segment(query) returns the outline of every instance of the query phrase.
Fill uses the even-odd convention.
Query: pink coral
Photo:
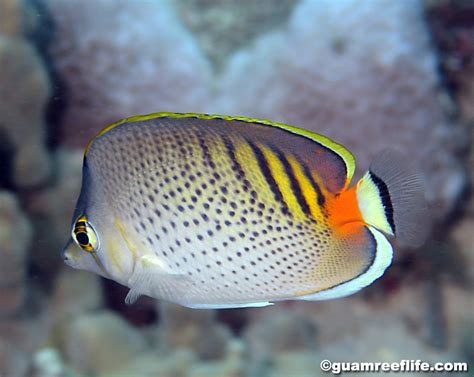
[[[426,28],[421,1],[406,2],[385,0],[362,2],[356,0],[322,1],[301,0],[295,8],[289,22],[273,32],[260,35],[249,48],[235,52],[229,59],[227,66],[220,74],[213,74],[194,37],[186,31],[175,14],[173,2],[136,2],[103,0],[92,2],[47,0],[57,27],[52,52],[55,64],[69,91],[64,127],[67,140],[83,145],[98,129],[119,118],[140,113],[164,111],[223,113],[266,118],[308,128],[329,136],[348,147],[358,157],[359,169],[365,170],[377,153],[388,147],[398,149],[411,157],[421,170],[426,181],[428,197],[440,217],[449,211],[463,188],[466,179],[457,155],[464,131],[448,118],[439,98],[445,98],[436,69],[437,63]]]
[[[20,187],[33,186],[44,183],[50,174],[50,161],[45,147],[46,129],[44,114],[51,89],[48,75],[39,56],[31,44],[24,40],[17,38],[10,38],[0,34],[0,134],[2,138],[2,144],[0,148],[11,146],[13,157],[13,182]]]
[[[188,32],[178,22],[171,6],[165,1],[136,2],[125,0],[74,1],[60,0],[46,0],[55,22],[55,38],[51,47],[57,71],[64,78],[68,95],[68,104],[63,124],[66,140],[71,143],[83,145],[89,138],[106,125],[123,117],[135,114],[154,112],[160,109],[179,111],[186,110],[201,111],[208,98],[208,81],[210,77],[210,67]]]
[[[436,59],[432,50],[424,21],[421,2],[390,1],[386,0],[362,2],[354,0],[318,1],[305,0],[296,8],[287,28],[278,32],[260,37],[252,47],[234,55],[221,82],[222,94],[214,108],[220,112],[267,118],[289,123],[325,134],[346,146],[356,155],[360,169],[367,169],[371,160],[384,148],[395,148],[411,156],[422,172],[427,184],[427,195],[439,213],[447,212],[464,186],[464,174],[456,155],[461,134],[460,128],[448,120],[439,99],[442,93],[436,69]]]

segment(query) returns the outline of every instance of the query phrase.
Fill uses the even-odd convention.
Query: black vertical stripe
[[[378,189],[380,198],[382,202],[384,209],[385,216],[394,234],[396,234],[396,229],[394,219],[394,211],[389,191],[387,186],[385,182],[379,177],[371,171],[369,170],[370,177]]]
[[[320,187],[316,181],[315,181],[309,168],[303,161],[297,160],[303,168],[304,173],[305,175],[308,179],[316,192],[317,196],[318,205],[322,207],[324,206],[325,202],[325,197],[322,192]]]
[[[199,145],[203,154],[203,157],[205,161],[210,168],[214,169],[216,166],[212,159],[208,145],[206,143],[205,137],[202,132],[198,131],[197,130],[197,135],[199,143]]]
[[[251,148],[256,158],[261,171],[265,178],[270,188],[273,193],[276,200],[281,203],[282,207],[282,212],[286,214],[290,214],[287,203],[286,203],[277,183],[272,173],[268,162],[262,150],[255,144],[251,141],[247,139],[247,142]]]
[[[272,149],[282,163],[284,167],[286,173],[290,181],[291,189],[297,200],[303,212],[307,215],[311,215],[311,211],[302,191],[300,184],[297,179],[291,165],[287,159],[283,152],[273,146]]]
[[[228,138],[224,136],[222,138],[227,151],[227,153],[232,163],[232,167],[237,176],[238,180],[246,180],[246,175],[244,170],[243,169],[236,156],[236,152],[235,147],[232,141]]]

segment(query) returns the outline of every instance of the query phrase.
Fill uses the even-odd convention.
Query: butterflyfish
[[[324,300],[351,295],[379,278],[391,263],[393,251],[391,243],[392,239],[415,244],[423,237],[423,187],[414,170],[399,163],[400,157],[395,151],[382,153],[358,182],[351,186],[356,160],[347,149],[327,137],[291,126],[260,119],[202,114],[157,113],[149,115],[130,117],[108,126],[89,142],[84,155],[82,186],[73,218],[71,237],[62,254],[68,266],[93,272],[131,288],[125,300],[131,304],[142,294],[194,308],[228,308],[265,306],[281,300]]]

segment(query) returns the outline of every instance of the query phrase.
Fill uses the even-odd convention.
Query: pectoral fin
[[[126,304],[133,304],[141,295],[145,295],[156,298],[175,301],[175,298],[180,298],[184,297],[186,289],[190,284],[190,280],[188,276],[180,274],[176,274],[168,270],[159,259],[153,256],[143,256],[137,262],[133,274],[129,280],[128,285],[130,289],[125,299]]]

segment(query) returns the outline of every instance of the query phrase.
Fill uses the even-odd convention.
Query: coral
[[[46,104],[49,98],[50,90],[50,82],[44,67],[34,48],[27,42],[17,38],[13,39],[0,35],[0,134],[2,138],[2,149],[6,147],[13,155],[13,181],[18,187],[31,186],[43,183],[48,177],[50,173],[50,163],[45,146],[45,132],[44,113]]]
[[[382,316],[371,316],[358,328],[353,329],[348,333],[338,342],[326,344],[324,350],[320,352],[320,357],[331,360],[342,360],[351,362],[355,361],[360,362],[398,362],[399,360],[410,359],[415,355],[423,355],[423,360],[430,363],[440,362],[459,361],[459,356],[453,353],[447,352],[440,352],[429,347],[415,338],[409,335],[409,331],[402,322],[398,319],[391,317],[387,312]],[[419,373],[415,372],[411,374],[404,374],[404,375],[416,377]],[[363,342],[359,341],[364,338]]]
[[[25,35],[33,35],[37,30],[38,26],[38,14],[33,5],[33,2],[21,0],[4,0],[0,2],[0,34],[9,37],[16,37],[20,38]]]
[[[251,375],[260,375],[262,370],[266,369],[269,363],[272,363],[275,355],[288,352],[299,352],[303,350],[316,350],[316,327],[308,318],[293,311],[285,309],[279,305],[271,311],[263,311],[255,318],[251,322],[245,331],[245,337],[248,349],[249,365],[249,370]]]
[[[282,351],[289,351],[301,349],[316,349],[316,328],[308,319],[289,310],[275,309],[271,316],[263,316],[254,321],[246,330],[246,337],[253,356],[260,354],[264,350],[270,350],[271,354]]]
[[[30,284],[28,292],[28,300],[21,311],[17,311],[14,315],[0,317],[0,342],[7,345],[15,352],[24,353],[29,356],[33,353],[46,338],[49,330],[49,319],[45,311],[39,312],[36,302],[41,295],[35,296],[37,292]],[[0,359],[2,354],[0,345]]]
[[[99,377],[126,375],[141,377],[167,377],[320,376],[319,360],[396,361],[415,357],[438,362],[472,357],[473,201],[466,202],[467,218],[457,223],[453,238],[459,252],[441,251],[436,239],[409,259],[399,256],[385,278],[357,295],[345,299],[318,303],[304,302],[282,303],[266,308],[219,312],[220,319],[231,319],[243,326],[230,328],[219,322],[215,311],[186,309],[172,304],[142,300],[127,310],[144,311],[144,305],[158,305],[146,327],[135,327],[110,309],[113,305],[103,297],[101,277],[61,267],[59,253],[70,234],[70,220],[81,184],[82,150],[71,150],[61,144],[50,156],[44,145],[44,104],[49,95],[49,82],[40,59],[22,36],[26,34],[24,12],[18,0],[8,0],[0,4],[0,32],[9,36],[0,36],[0,137],[2,141],[0,156],[12,156],[14,181],[18,187],[35,186],[15,193],[0,192],[0,375],[44,377],[95,375]],[[390,145],[409,155],[424,173],[431,202],[436,202],[439,217],[451,208],[465,180],[456,153],[469,140],[464,131],[446,117],[446,97],[436,70],[437,62],[424,24],[420,2],[329,0],[293,0],[250,2],[244,9],[231,2],[215,2],[206,0],[156,1],[99,0],[93,1],[41,0],[51,13],[55,28],[50,50],[55,68],[67,87],[64,123],[59,124],[65,142],[81,146],[100,128],[122,116],[165,110],[218,112],[271,118],[325,133],[350,148],[358,158],[360,170],[364,170],[377,152]],[[469,108],[469,81],[456,99]],[[468,272],[463,282],[444,272],[448,267],[460,276]],[[0,185],[11,187],[4,170],[0,177]],[[454,262],[458,254],[462,255],[462,269]],[[110,295],[120,295],[112,287]],[[50,168],[54,174],[47,180]]]
[[[28,369],[29,363],[27,355],[23,352],[2,339],[0,339],[0,375],[4,376],[13,377],[22,377],[26,375]]]
[[[175,3],[180,17],[196,38],[201,48],[209,58],[218,72],[223,67],[228,57],[235,51],[249,44],[255,37],[278,27],[287,20],[298,0],[261,0],[257,2],[253,0],[229,1],[218,2],[205,0],[180,0]]]
[[[100,129],[109,123],[131,114],[155,112],[159,110],[174,111],[200,111],[208,100],[208,82],[210,78],[210,67],[188,32],[179,22],[167,1],[132,2],[127,0],[73,1],[47,0],[46,4],[50,9],[56,28],[55,37],[51,44],[51,53],[56,69],[67,87],[69,96],[65,116],[62,124],[65,140],[70,143],[82,145]]]
[[[472,313],[474,306],[474,296],[472,288],[472,280],[471,285],[466,289],[461,289],[457,286],[453,284],[444,284],[442,293],[444,298],[445,312],[445,316],[449,332],[448,344],[454,346],[462,353],[473,355],[473,349],[469,350],[469,343],[466,338],[473,333],[474,325]]]
[[[26,279],[27,251],[30,245],[32,233],[31,225],[20,208],[15,196],[5,191],[0,192],[0,259],[2,262],[0,265],[0,315],[13,313],[20,309],[24,299]]]
[[[464,118],[469,121],[474,122],[474,66],[474,58],[470,68],[470,69],[463,72],[462,79],[462,89],[458,95],[458,99],[460,107],[461,112]],[[474,52],[474,45],[473,50]]]
[[[444,313],[447,323],[437,323],[437,328],[431,329],[432,313],[430,282],[416,283],[408,277],[397,294],[388,295],[372,300],[363,300],[360,295],[345,299],[315,303],[293,303],[288,306],[291,310],[282,305],[264,309],[258,312],[253,312],[246,334],[248,352],[252,357],[251,364],[251,375],[298,375],[315,363],[323,359],[355,361],[393,361],[411,357],[408,355],[421,355],[428,361],[449,361],[462,359],[460,355],[467,352],[470,342],[460,342],[472,321],[470,308],[473,304],[472,292],[453,286],[443,286],[442,296],[448,299],[441,305],[447,309]],[[433,330],[436,335],[447,331],[449,335],[447,344],[456,345],[459,349],[434,349],[430,344]],[[308,328],[306,338],[301,330],[304,326]],[[317,337],[313,337],[316,329]]]
[[[312,352],[306,351],[285,351],[287,352],[282,352],[275,356],[275,358],[272,364],[272,368],[268,374],[268,377],[283,377],[287,376],[310,377],[320,377],[327,376],[327,373],[321,371],[320,364],[321,360]]]
[[[19,0],[5,0],[0,3],[0,34],[11,36],[16,36],[21,35],[23,31],[22,18],[22,2]]]
[[[47,279],[54,277],[59,265],[63,265],[59,254],[70,236],[70,220],[72,216],[81,184],[83,151],[76,149],[58,148],[52,156],[52,167],[55,173],[54,181],[49,185],[41,190],[37,190],[30,192],[23,198],[25,209],[32,220],[35,230],[35,237],[42,240],[35,245],[35,252],[31,256],[31,261],[38,271],[44,274]]]
[[[67,373],[63,362],[59,353],[57,349],[51,348],[44,348],[37,351],[33,357],[33,363],[32,368],[34,377],[65,377]]]
[[[456,224],[450,235],[456,246],[456,250],[461,254],[461,262],[459,263],[466,273],[466,279],[470,285],[469,288],[472,290],[474,282],[474,236],[473,232],[474,226],[474,169],[471,168],[474,166],[474,149],[471,145],[471,150],[466,162],[468,169],[469,178],[470,196],[463,199],[465,199],[462,203],[462,208],[464,212],[463,218],[459,219]],[[474,140],[474,127],[471,126],[471,140]],[[460,276],[460,268],[455,271],[456,276]],[[449,250],[451,255],[453,254],[453,250]]]
[[[70,342],[67,338],[71,331],[71,322],[83,317],[87,319],[89,315],[104,308],[104,300],[100,277],[86,272],[71,269],[64,266],[55,281],[54,289],[49,302],[48,311],[49,325],[50,331],[48,336],[50,343],[56,346],[64,348]],[[93,318],[90,322],[94,323],[98,322],[102,319]],[[81,342],[87,342],[83,338]]]
[[[252,47],[235,54],[220,81],[221,96],[211,110],[219,112],[267,118],[307,128],[329,136],[348,147],[358,158],[359,172],[368,168],[370,161],[385,148],[397,149],[409,156],[421,171],[426,182],[426,191],[429,201],[436,204],[435,212],[438,217],[450,210],[465,184],[464,173],[456,155],[463,140],[463,130],[448,120],[439,99],[442,95],[436,68],[436,58],[430,45],[421,2],[372,1],[361,3],[355,0],[327,1],[304,0],[296,8],[286,28],[259,38]]]
[[[65,357],[65,359],[72,367],[81,372],[88,373],[102,373],[119,369],[128,363],[144,351],[146,347],[146,342],[143,336],[135,329],[118,316],[112,312],[103,310],[98,312],[84,314],[73,318],[64,330],[64,343],[60,347]]]
[[[15,286],[0,287],[0,315],[10,315],[21,312],[24,303],[26,298],[26,288],[23,283]]]
[[[235,340],[230,341],[227,354],[222,359],[216,360],[209,360],[203,361],[198,359],[197,355],[188,348],[178,348],[171,350],[165,356],[161,353],[151,351],[139,356],[120,369],[120,374],[125,376],[132,375],[138,377],[175,377],[179,376],[196,377],[241,377],[246,376],[244,369],[244,345],[241,341]],[[102,373],[100,377],[115,377],[117,372]]]
[[[195,364],[188,375],[190,377],[242,377],[246,376],[245,370],[244,349],[244,344],[239,341],[235,340],[229,343],[228,352],[225,359],[217,361],[208,361]]]
[[[400,287],[396,293],[379,297],[374,302],[363,300],[360,294],[341,300],[336,300],[324,302],[304,303],[295,303],[293,310],[311,321],[317,330],[319,344],[323,345],[343,343],[347,337],[353,336],[357,338],[364,330],[367,325],[368,318],[375,323],[391,322],[396,323],[410,333],[413,338],[421,339],[426,338],[426,326],[427,306],[429,299],[426,294],[425,284],[416,284],[411,280],[407,279],[404,286]]]
[[[183,349],[179,349],[165,357],[152,352],[139,356],[121,369],[120,374],[124,376],[145,377],[181,377],[188,376],[189,371],[193,368],[196,361],[196,356],[189,350]],[[113,377],[117,376],[117,372],[111,372],[100,375],[100,377]]]
[[[423,296],[425,284],[414,285],[413,282],[407,282],[407,287],[397,295],[372,303],[356,297],[319,303],[294,303],[291,310],[276,307],[265,309],[256,315],[247,331],[249,339],[253,339],[249,345],[248,351],[251,356],[267,354],[266,359],[253,360],[250,376],[264,375],[273,377],[286,375],[319,376],[320,371],[319,364],[322,359],[352,361],[389,362],[413,358],[413,355],[420,355],[428,362],[437,362],[461,360],[461,351],[465,352],[466,347],[464,343],[459,345],[460,351],[443,349],[438,351],[425,342],[429,313],[426,304],[429,299]],[[263,333],[267,339],[285,339],[285,330],[292,321],[277,320],[270,326],[276,315],[284,318],[285,314],[295,321],[306,321],[310,329],[316,327],[318,334],[317,338],[319,347],[309,344],[291,345],[291,337],[287,340],[288,346],[282,347],[274,347],[277,342],[259,341]],[[467,297],[461,290],[450,296],[459,298],[448,307],[458,313],[457,317],[451,317],[455,322],[459,321],[458,329],[465,329],[467,325],[466,317],[470,316],[467,306],[472,306],[472,299],[462,305],[462,297]],[[258,351],[254,345],[256,341],[260,342]],[[275,335],[268,335],[269,330]],[[298,328],[295,322],[292,326]]]
[[[461,117],[467,120],[474,121],[474,3],[471,1],[439,1],[436,0],[428,2],[426,9],[427,18],[430,25],[434,40],[437,45],[440,57],[440,64],[446,81],[458,103]]]
[[[51,309],[56,320],[63,318],[68,320],[73,316],[78,316],[85,313],[102,308],[104,305],[104,301],[100,277],[86,272],[64,267],[57,278],[55,284],[55,290],[52,296],[51,304]]]
[[[461,356],[462,354],[462,359],[467,361],[470,366],[474,361],[474,321],[471,319],[469,322],[465,323],[462,330],[461,340],[459,345],[460,351]]]
[[[216,321],[216,315],[215,311],[204,310],[200,311],[189,309],[178,305],[165,302],[159,302],[159,308],[161,315],[161,321],[158,330],[157,338],[160,345],[166,349],[184,348],[188,348],[192,350],[202,359],[218,359],[223,357],[227,351],[227,344],[230,338],[230,333],[228,329],[221,325]]]
[[[56,28],[55,39],[51,45],[52,60],[69,91],[63,131],[67,142],[83,145],[98,129],[124,116],[157,111],[202,111],[262,117],[293,124],[326,134],[349,148],[358,158],[359,173],[368,168],[370,162],[382,149],[395,148],[412,157],[426,182],[426,194],[438,219],[450,211],[464,186],[465,176],[456,154],[465,143],[464,130],[446,117],[446,98],[436,69],[437,63],[425,25],[421,0],[410,3],[384,0],[362,4],[354,0],[330,1],[303,0],[296,5],[287,25],[256,38],[258,34],[277,28],[274,23],[283,23],[282,9],[291,9],[292,1],[279,2],[279,8],[271,12],[263,2],[247,9],[241,25],[232,20],[231,4],[208,3],[204,1],[145,3],[101,1],[92,3],[75,1],[47,0]],[[213,74],[202,48],[224,72]],[[173,8],[196,34],[195,38],[181,25]],[[250,44],[254,37],[254,44],[231,55],[231,50]],[[235,28],[247,25],[245,33],[236,33]],[[223,34],[241,36],[237,38],[222,38]],[[116,28],[121,24],[127,24],[128,28]]]
[[[454,230],[452,236],[456,243],[457,247],[461,254],[463,259],[463,263],[462,267],[466,269],[467,275],[470,281],[474,283],[474,236],[473,232],[474,226],[474,212],[470,216],[466,216],[458,225]]]

